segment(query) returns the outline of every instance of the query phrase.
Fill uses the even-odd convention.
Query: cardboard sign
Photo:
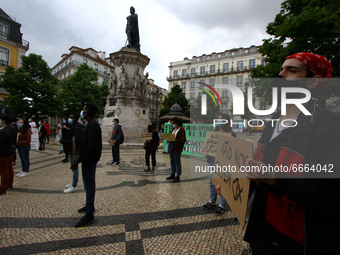
[[[205,139],[204,143],[201,149],[201,153],[205,155],[216,157],[217,143],[218,139],[218,135],[221,136],[225,136],[230,137],[231,135],[231,133],[225,133],[214,131],[209,131],[206,136]]]
[[[175,135],[171,133],[164,133],[164,139],[171,141],[175,141]]]
[[[215,162],[215,172],[213,172],[212,181],[215,186],[221,186],[221,194],[227,201],[232,211],[237,218],[243,229],[245,224],[248,202],[250,180],[246,178],[243,173],[239,171],[241,166],[245,164],[247,158],[253,157],[253,143],[249,141],[243,140],[237,138],[224,136],[217,134],[217,148]]]
[[[39,140],[38,129],[36,128],[32,128],[31,131],[32,131],[31,140],[31,149],[33,149],[38,150],[39,146]]]
[[[150,132],[151,133],[146,132],[148,133],[144,133],[140,134],[140,139],[143,140],[151,140],[152,138],[152,133]]]

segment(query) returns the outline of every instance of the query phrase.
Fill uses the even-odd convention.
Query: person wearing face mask
[[[38,125],[39,125],[38,127],[39,143],[39,150],[45,150],[45,137],[47,133],[46,130],[44,123],[42,120],[39,120]]]
[[[175,141],[169,141],[168,139],[169,147],[169,151],[171,166],[171,172],[170,176],[165,179],[168,180],[173,180],[173,182],[179,182],[182,171],[181,161],[180,159],[186,140],[186,136],[184,128],[182,126],[182,121],[176,117],[169,121],[172,123],[173,128],[171,132],[175,137]],[[177,174],[177,176],[174,175]]]
[[[151,121],[148,125],[148,129],[147,127],[149,133],[152,133],[152,139],[146,140],[145,152],[145,156],[146,168],[144,171],[148,172],[153,171],[155,171],[156,163],[156,152],[159,145],[159,136],[157,131],[154,126],[152,122]],[[151,154],[152,164],[152,170],[150,170],[150,156]]]
[[[340,163],[340,116],[334,113],[318,107],[313,98],[303,105],[312,115],[306,115],[294,104],[287,104],[287,110],[285,116],[278,112],[272,118],[278,120],[275,125],[267,124],[258,144],[254,158],[247,158],[246,167],[255,167],[259,168],[267,166],[285,167],[290,171],[247,172],[245,176],[251,180],[250,191],[250,199],[252,203],[248,203],[248,222],[244,240],[250,243],[252,254],[275,255],[287,254],[294,255],[304,255],[339,254],[338,246],[340,222],[339,218],[340,210],[340,183],[339,179]],[[300,52],[287,57],[282,64],[280,74],[284,78],[283,86],[290,82],[301,81],[300,86],[310,91],[312,95],[319,93],[331,76],[333,70],[332,65],[324,56],[305,52]],[[283,124],[284,119],[295,119],[297,124],[291,128]],[[293,170],[295,166],[299,166],[299,172]],[[318,171],[318,166],[322,166],[323,170]],[[331,165],[333,171],[328,171]],[[293,95],[294,99],[299,95]]]
[[[0,188],[0,195],[6,194],[6,191],[13,188],[13,180],[14,178],[13,165],[12,163],[16,148],[16,135],[14,129],[10,125],[13,119],[13,116],[8,115],[0,116],[0,145],[0,175],[1,179]]]
[[[113,123],[112,124],[114,125],[112,134],[111,139],[108,140],[109,143],[112,147],[112,154],[113,158],[112,162],[109,163],[112,165],[119,165],[120,161],[120,144],[122,144],[124,140],[124,136],[121,125],[119,125],[119,119],[113,119]]]
[[[79,213],[86,213],[75,225],[75,227],[83,227],[94,222],[94,215],[95,209],[94,205],[96,185],[95,180],[96,169],[97,163],[100,159],[102,151],[102,134],[100,126],[94,118],[97,112],[98,112],[98,108],[94,105],[89,103],[84,106],[83,110],[80,115],[82,119],[86,120],[86,124],[81,142],[80,151],[80,158],[76,161],[72,167],[72,169],[78,168],[78,164],[82,162],[82,174],[83,180],[86,196],[86,205],[78,210]]]
[[[18,129],[17,144],[18,152],[21,162],[22,171],[15,176],[20,177],[24,177],[28,175],[29,173],[30,162],[29,157],[31,137],[32,131],[31,133],[29,122],[25,119],[19,119],[18,124]]]
[[[215,187],[212,182],[212,172],[210,172],[209,174],[210,186],[209,184],[210,190],[210,197],[209,202],[203,205],[203,208],[208,210],[216,208],[215,213],[218,216],[224,214],[226,211],[227,203],[224,197],[221,194],[218,206],[216,209],[217,194],[218,195],[215,190]],[[236,137],[236,135],[228,124],[221,124],[217,123],[214,131],[227,133],[231,133],[232,137]],[[215,164],[215,157],[207,155],[205,155],[209,166],[214,166]],[[227,120],[227,123],[230,123],[230,118],[228,115],[220,114],[217,119],[220,119]]]
[[[72,168],[73,162],[76,162],[79,158],[81,141],[83,133],[83,126],[78,122],[78,118],[75,114],[71,114],[68,119],[68,123],[69,127],[66,137],[64,141],[64,149],[68,156],[68,158]],[[72,182],[66,185],[66,190],[65,188],[64,193],[70,193],[75,191],[77,187],[79,174],[79,170],[79,168],[72,169],[72,176],[73,174]],[[74,157],[73,159],[73,155],[74,153]]]
[[[29,124],[31,129],[34,128],[36,128],[36,124],[33,120],[32,116],[30,119],[29,117]]]

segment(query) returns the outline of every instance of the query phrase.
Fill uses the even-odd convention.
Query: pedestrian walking
[[[12,189],[13,187],[14,172],[13,171],[13,165],[12,163],[16,148],[16,135],[14,129],[10,125],[13,119],[13,116],[8,115],[0,116],[0,156],[0,174],[1,178],[0,189],[0,195],[6,194],[6,191]]]
[[[321,178],[306,170],[297,176],[292,170],[288,173],[278,172],[268,172],[264,175],[259,172],[247,172],[246,176],[252,180],[250,188],[249,219],[244,239],[249,242],[253,254],[276,254],[305,255],[338,254],[338,239],[340,207],[340,180],[333,178]],[[294,104],[286,104],[286,114],[281,116],[281,113],[274,114],[273,119],[278,120],[275,125],[266,125],[264,132],[259,141],[254,160],[250,157],[246,162],[246,166],[250,167],[273,166],[286,166],[290,168],[295,165],[312,168],[319,164],[326,165],[332,164],[334,173],[340,171],[339,157],[340,153],[340,116],[318,107],[314,99],[312,99],[303,105],[312,115],[306,115]],[[303,52],[288,56],[283,63],[279,74],[282,79],[280,88],[299,86],[309,90],[313,96],[319,94],[320,90],[332,73],[332,65],[325,57],[316,54]],[[295,99],[300,99],[301,94],[295,93],[288,96],[291,102]],[[289,126],[287,122],[290,118],[297,121],[295,126]]]
[[[146,140],[145,145],[145,157],[146,167],[144,171],[148,172],[153,171],[155,171],[156,163],[156,152],[158,148],[159,144],[159,136],[157,131],[152,122],[149,122],[148,127],[147,126],[148,133],[152,133],[152,139],[150,139]],[[150,154],[151,155],[152,171],[150,168]]]
[[[216,207],[217,196],[218,194],[216,193],[214,184],[212,182],[212,174],[213,174],[210,170],[209,175],[209,183],[210,197],[209,201],[205,204],[203,206],[204,209],[212,209],[216,208],[215,213],[215,215],[221,215],[225,213],[228,205],[226,200],[225,199],[222,195],[220,195],[220,199],[217,208]],[[236,137],[236,134],[234,133],[229,125],[218,123],[216,123],[215,128],[216,126],[215,131],[219,132],[230,133],[234,137]],[[207,155],[206,154],[207,161],[209,166],[215,166],[215,157]],[[224,114],[219,114],[218,119],[228,120],[227,121],[227,123],[230,123],[230,118],[229,116]]]
[[[27,120],[25,119],[19,119],[18,124],[18,128],[17,143],[18,152],[21,162],[22,171],[15,176],[20,177],[24,177],[28,175],[29,174],[29,170],[30,164],[29,154],[31,147],[30,142],[31,144],[31,138],[32,132],[30,128],[30,126]]]
[[[78,116],[72,113],[68,119],[68,123],[70,126],[67,133],[66,137],[64,141],[64,150],[66,150],[71,165],[72,173],[73,179],[72,177],[72,182],[67,184],[64,193],[70,193],[75,191],[77,187],[78,184],[79,170],[78,168],[74,169],[72,167],[73,163],[77,161],[79,159],[80,155],[80,149],[81,141],[83,134],[83,126],[78,121]]]
[[[86,104],[83,109],[80,115],[82,119],[85,119],[87,124],[86,124],[81,143],[80,150],[80,156],[79,158],[72,167],[72,169],[78,168],[78,163],[82,163],[82,174],[84,186],[86,194],[86,206],[78,210],[79,213],[86,213],[75,225],[75,227],[81,227],[85,226],[94,222],[94,215],[95,207],[94,209],[95,191],[96,187],[95,182],[96,167],[97,163],[100,159],[102,150],[102,142],[101,129],[99,124],[94,118],[98,110],[96,106],[92,104]]]
[[[112,165],[119,165],[120,161],[120,143],[121,145],[124,141],[124,134],[121,125],[119,125],[119,119],[113,119],[113,125],[114,125],[112,133],[111,139],[108,140],[109,143],[112,147],[112,154],[113,158],[112,162],[109,163]]]
[[[186,136],[184,128],[182,126],[182,121],[176,117],[169,121],[172,123],[173,128],[171,132],[174,136],[176,141],[172,141],[168,140],[169,146],[169,150],[171,166],[171,172],[170,176],[165,179],[168,180],[173,180],[173,182],[179,182],[182,171],[181,160],[181,154],[183,150],[185,142],[186,142]],[[177,174],[176,176],[174,175]]]

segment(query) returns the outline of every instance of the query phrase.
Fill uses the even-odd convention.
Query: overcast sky
[[[105,51],[107,56],[111,53],[119,50],[125,45],[126,39],[125,28],[130,6],[134,6],[138,15],[141,47],[141,53],[147,55],[151,60],[144,72],[149,72],[151,78],[155,80],[155,84],[167,89],[168,85],[166,78],[169,74],[168,66],[171,62],[181,60],[185,57],[197,56],[214,52],[222,52],[228,49],[262,44],[262,39],[270,37],[266,32],[267,23],[274,21],[275,16],[280,10],[280,5],[283,0],[147,0],[124,1],[120,0],[0,0],[0,8],[22,25],[21,30],[24,39],[31,43],[28,53],[35,53],[42,56],[51,68],[60,61],[62,53],[69,53],[70,46],[77,46],[83,48],[92,48],[98,51]]]

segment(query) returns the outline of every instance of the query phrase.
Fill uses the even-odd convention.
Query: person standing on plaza
[[[66,137],[64,141],[64,149],[68,155],[69,160],[72,168],[73,163],[79,159],[79,157],[81,141],[83,134],[83,126],[78,122],[78,118],[79,117],[72,113],[68,119],[68,123],[70,126],[67,133]],[[79,174],[79,170],[77,167],[76,169],[72,169],[73,179],[72,177],[72,182],[66,185],[66,190],[65,188],[64,193],[70,193],[75,191],[77,187]]]
[[[209,202],[203,205],[204,210],[205,209],[212,209],[216,207],[217,195],[218,195],[215,190],[215,187],[212,182],[212,172],[209,172],[209,177],[210,183],[209,188],[210,186],[210,197]],[[219,132],[230,133],[231,133],[231,136],[236,137],[236,133],[232,132],[231,126],[226,124],[216,123],[216,126],[215,131]],[[215,215],[221,215],[225,213],[226,211],[227,203],[225,199],[221,194],[220,197],[219,204],[215,212]],[[215,157],[206,155],[207,161],[209,166],[214,166],[215,164]],[[227,123],[230,123],[230,118],[228,115],[220,114],[217,119],[220,119],[227,120]]]
[[[29,120],[29,124],[31,129],[36,128],[36,123],[34,122],[32,117],[30,117]]]
[[[102,134],[100,126],[94,118],[99,109],[94,105],[89,103],[84,106],[83,110],[80,115],[81,118],[86,120],[87,125],[85,125],[85,129],[83,135],[80,148],[80,158],[76,161],[72,167],[72,169],[78,168],[78,163],[82,163],[82,174],[84,186],[86,194],[86,206],[78,210],[79,213],[86,213],[75,225],[75,227],[81,227],[85,226],[94,222],[94,209],[95,191],[96,187],[95,182],[96,167],[97,163],[100,159],[102,150]]]
[[[124,136],[121,125],[119,125],[119,119],[113,119],[113,125],[114,125],[112,133],[111,139],[108,140],[109,143],[112,147],[112,153],[113,159],[111,165],[119,165],[120,161],[120,144],[122,144],[124,140]]]
[[[30,126],[27,120],[25,119],[19,119],[18,123],[18,127],[19,131],[17,138],[17,144],[18,152],[21,162],[22,171],[15,176],[20,177],[24,177],[28,175],[29,174],[29,170],[30,164],[29,154],[31,147],[30,142],[31,144],[31,138],[32,132],[30,128]]]
[[[45,139],[47,144],[49,144],[49,137],[51,133],[50,132],[50,123],[49,125],[47,118],[44,122],[44,124],[46,131]]]
[[[39,150],[45,150],[45,137],[47,132],[46,131],[45,125],[44,124],[42,120],[39,120],[38,124],[39,124],[38,130],[40,131],[38,132],[39,138]]]
[[[14,155],[16,150],[16,135],[14,129],[9,125],[12,123],[13,117],[8,115],[4,115],[0,117],[0,157],[0,174],[1,178],[0,189],[0,195],[6,194],[6,191],[13,188],[13,181],[14,177],[13,164],[12,165]]]
[[[155,171],[156,163],[156,152],[159,145],[159,136],[157,131],[154,126],[152,122],[149,122],[148,127],[148,133],[152,133],[152,139],[146,140],[145,151],[145,156],[146,168],[144,171],[148,172],[151,171]],[[152,164],[152,170],[150,170],[150,156],[151,154]]]
[[[337,254],[339,250],[338,243],[338,233],[340,225],[339,217],[340,213],[340,180],[335,178],[326,178],[322,179],[321,175],[315,176],[315,172],[310,172],[306,170],[298,177],[292,170],[288,173],[270,172],[263,174],[259,172],[247,172],[246,176],[251,179],[250,203],[248,207],[249,219],[244,239],[249,242],[253,255],[262,254],[267,255],[278,254],[303,255]],[[333,172],[338,174],[340,166],[339,158],[340,152],[340,119],[338,115],[318,107],[313,98],[303,105],[312,115],[306,115],[294,104],[286,104],[286,115],[274,114],[273,119],[278,120],[275,125],[266,125],[264,132],[259,141],[254,158],[247,159],[246,166],[260,168],[264,166],[285,166],[290,169],[295,165],[312,168],[319,164],[326,165],[330,164],[334,167]],[[307,89],[311,92],[312,97],[320,92],[333,70],[331,63],[323,56],[311,53],[301,52],[287,57],[282,65],[279,75],[283,78],[281,82],[281,88],[290,87],[292,82],[297,86]],[[284,125],[282,121],[294,119],[298,125],[292,126]],[[290,100],[300,98],[301,94],[291,94]]]
[[[68,122],[67,117],[63,117],[63,122],[61,131],[62,135],[61,136],[61,140],[59,141],[62,145],[61,151],[63,151],[65,155],[65,157],[61,162],[65,163],[69,162],[67,151],[64,148],[64,142],[66,138],[69,128],[69,126]]]
[[[176,117],[169,121],[172,123],[173,128],[171,132],[174,136],[176,140],[172,141],[168,140],[169,146],[169,150],[171,165],[171,172],[170,176],[165,179],[167,180],[173,180],[173,182],[179,182],[182,171],[181,160],[181,154],[183,150],[185,142],[186,142],[186,136],[184,128],[182,126],[182,121]],[[177,176],[174,175],[177,173]]]

